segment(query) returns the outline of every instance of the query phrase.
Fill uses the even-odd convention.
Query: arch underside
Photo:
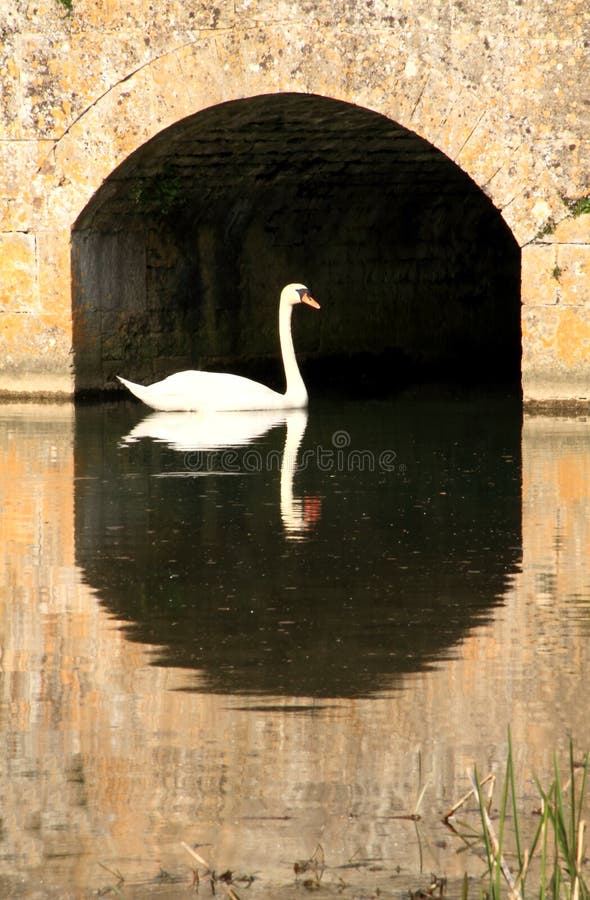
[[[520,363],[520,250],[500,214],[472,180],[439,150],[393,120],[360,107],[316,95],[289,93],[264,95],[218,104],[177,121],[135,151],[109,176],[75,222],[72,241],[74,344],[77,391],[110,388],[117,373],[143,382],[189,367],[226,368],[263,377],[281,387],[276,361],[276,304],[281,285],[292,280],[307,282],[324,305],[320,318],[300,316],[295,340],[309,378],[325,385],[368,389],[415,379],[516,380]]]

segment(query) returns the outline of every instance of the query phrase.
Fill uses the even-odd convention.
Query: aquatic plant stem
[[[443,821],[448,825],[448,821],[454,814],[468,799],[474,795],[474,790],[472,788],[458,800],[444,816]],[[495,782],[495,776],[492,772],[484,778],[480,783],[480,788],[490,781]]]
[[[466,833],[463,823],[461,832],[448,820],[473,795],[476,799],[481,826],[478,836],[477,844],[480,855],[482,842],[489,874],[489,883],[480,896],[488,900],[501,900],[504,879],[508,886],[510,900],[523,900],[527,876],[536,851],[540,849],[540,876],[537,897],[541,900],[590,900],[590,890],[584,876],[586,859],[584,849],[586,822],[582,817],[585,807],[585,794],[590,763],[590,753],[586,753],[581,763],[575,763],[571,741],[568,764],[568,780],[564,783],[559,771],[557,755],[554,755],[554,778],[548,790],[543,789],[537,776],[532,775],[541,799],[540,817],[529,847],[525,847],[522,840],[521,823],[522,816],[518,811],[514,761],[509,734],[509,750],[499,812],[498,835],[491,822],[491,795],[484,799],[483,785],[489,782],[492,788],[494,783],[492,774],[480,781],[476,767],[468,775],[473,788],[455,804],[443,820],[470,849],[475,846],[470,837],[476,833],[472,828]],[[514,875],[504,857],[504,843],[507,839],[508,816],[513,822],[515,853],[520,868]],[[578,767],[582,769],[581,776],[577,772]]]
[[[488,812],[482,800],[477,774],[469,773],[469,777],[472,784],[474,794],[478,802],[484,828],[484,838],[488,852],[488,861],[492,876],[499,867],[509,887],[511,900],[522,900],[522,895],[516,884],[513,876],[502,854],[500,845]],[[499,887],[496,874],[496,885],[495,896],[499,897]]]
[[[506,781],[510,783],[510,789],[512,801],[512,807],[513,813],[517,854],[519,870],[522,871],[523,863],[521,841],[518,814],[518,809],[516,797],[515,776],[513,758],[511,734],[510,729],[508,729],[508,747],[507,770],[507,776]]]

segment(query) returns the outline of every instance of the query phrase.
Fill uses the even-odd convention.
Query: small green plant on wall
[[[587,196],[576,199],[578,200],[568,201],[567,204],[571,214],[574,218],[584,214],[590,214],[590,195]]]
[[[73,10],[73,0],[57,0],[58,3],[66,10],[68,14],[71,14]]]
[[[545,225],[539,230],[536,236],[537,239],[553,234],[556,229],[556,223],[553,218],[549,218]]]
[[[135,203],[142,213],[168,216],[182,202],[182,180],[169,168],[165,168],[162,172],[143,179],[138,179],[133,194]]]
[[[590,193],[588,195],[573,199],[567,197],[562,194],[561,199],[568,212],[567,218],[577,218],[582,215],[590,214]],[[554,233],[558,224],[551,216],[542,228],[536,233],[536,240],[539,240]]]
[[[590,214],[590,194],[589,194],[575,198],[570,198],[564,195],[561,195],[561,199],[565,207],[567,208],[569,216],[575,218],[585,214]]]

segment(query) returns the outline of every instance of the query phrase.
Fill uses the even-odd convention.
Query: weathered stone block
[[[521,256],[521,301],[524,305],[539,307],[556,304],[558,300],[558,294],[559,282],[556,277],[557,253],[556,249],[553,245],[541,244],[530,244],[522,249]]]
[[[53,316],[59,321],[65,333],[71,333],[71,319],[70,259],[69,230],[63,231],[42,232],[37,235],[37,248],[39,268],[39,292],[40,304],[44,312]]]
[[[523,388],[525,399],[544,400],[576,399],[581,400],[590,398],[590,368],[587,363],[590,358],[590,308],[581,306],[557,306],[548,307],[524,308],[522,322],[523,358]]]
[[[557,245],[557,274],[562,302],[575,305],[586,304],[590,307],[590,244],[572,244]]]
[[[547,236],[544,240],[554,242],[560,244],[585,244],[590,245],[590,214],[585,214],[577,217],[570,216],[560,221],[553,233]]]
[[[33,232],[42,224],[46,209],[46,198],[39,189],[36,178],[39,169],[54,144],[50,141],[19,140],[11,141],[0,141],[0,174],[2,178],[0,198],[0,232]]]
[[[38,287],[36,276],[37,270],[36,241],[34,235],[21,233],[0,234],[0,309],[3,313],[28,311],[39,308]]]
[[[13,312],[0,313],[0,390],[36,392],[71,391],[73,384],[70,367],[70,359],[71,335],[63,330],[59,321],[32,311]]]

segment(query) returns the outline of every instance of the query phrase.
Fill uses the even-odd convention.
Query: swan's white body
[[[316,308],[320,308],[303,284],[289,284],[282,290],[279,307],[279,336],[286,381],[286,391],[283,395],[262,384],[238,375],[190,370],[179,372],[149,386],[142,386],[117,376],[120,381],[140,400],[154,409],[162,411],[198,411],[203,412],[222,411],[299,409],[307,406],[308,395],[296,361],[291,330],[291,315],[293,306],[302,302]]]

